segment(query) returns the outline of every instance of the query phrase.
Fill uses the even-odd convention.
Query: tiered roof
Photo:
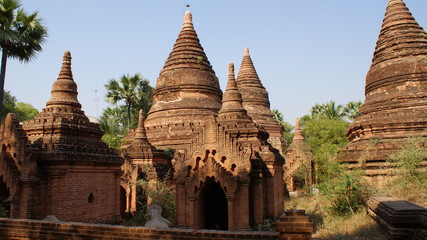
[[[196,122],[201,116],[208,116],[217,113],[221,106],[222,92],[220,89],[218,80],[202,47],[193,25],[191,12],[186,11],[184,18],[184,23],[173,49],[160,73],[156,86],[153,98],[153,103],[146,121],[147,128],[156,125],[164,125],[170,122],[183,122],[185,118],[190,118]]]
[[[32,120],[24,121],[23,128],[31,144],[35,147],[40,149],[40,161],[48,161],[55,164],[65,164],[74,163],[89,164],[94,163],[98,164],[121,165],[122,161],[118,154],[107,146],[101,139],[103,133],[98,124],[90,122],[88,118],[81,109],[81,105],[77,98],[77,86],[74,81],[71,69],[71,55],[69,51],[65,51],[63,61],[60,73],[58,78],[53,84],[50,100],[46,103],[46,107]]]

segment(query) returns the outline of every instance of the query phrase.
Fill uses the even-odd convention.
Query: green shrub
[[[174,223],[175,215],[175,192],[169,180],[171,174],[167,173],[163,179],[158,178],[156,179],[147,180],[146,178],[139,179],[136,183],[137,187],[137,211],[133,217],[125,224],[130,225],[143,225],[150,219],[147,210],[147,202],[155,202],[162,206],[162,216]],[[152,172],[151,168],[147,168],[143,170],[143,176],[150,176]]]
[[[374,192],[367,184],[363,182],[359,172],[353,172],[349,173],[341,172],[337,172],[337,177],[332,178],[328,181],[324,181],[319,187],[321,191],[322,195],[329,199],[330,203],[329,209],[333,215],[340,216],[345,216],[351,214],[355,214],[364,208],[365,202],[369,196]]]
[[[390,163],[395,165],[396,167],[395,175],[388,189],[388,193],[423,206],[427,207],[427,172],[421,168],[421,163],[427,159],[427,148],[421,145],[426,142],[426,138],[418,137],[409,137],[406,141],[401,150],[390,156]]]

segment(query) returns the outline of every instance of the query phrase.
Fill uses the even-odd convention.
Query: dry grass
[[[315,196],[309,197],[306,196],[302,197],[293,197],[289,200],[285,202],[285,209],[305,209],[307,214],[311,216],[315,225],[315,232],[312,237],[317,239],[348,240],[383,240],[387,239],[387,235],[375,222],[372,218],[367,215],[366,211],[362,211],[353,215],[342,217],[331,216],[327,210],[328,204],[327,200],[319,196]]]
[[[381,190],[380,193],[386,193],[421,206],[427,208],[427,179],[425,178],[419,181],[411,181],[407,179],[401,178],[391,178],[385,185],[384,190]]]

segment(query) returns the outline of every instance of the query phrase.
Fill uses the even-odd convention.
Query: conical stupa
[[[191,125],[198,124],[205,119],[217,114],[221,107],[222,93],[220,89],[218,80],[213,70],[201,45],[193,26],[191,13],[187,11],[184,16],[184,23],[177,39],[175,45],[158,77],[155,91],[153,97],[153,102],[145,123],[148,138],[153,145],[165,148],[171,144],[165,144],[164,140],[174,138],[170,135],[186,135],[191,134],[193,128]],[[174,131],[174,127],[179,126],[180,130]],[[181,139],[177,145],[186,141]]]
[[[392,153],[398,152],[408,137],[417,136],[427,137],[427,33],[418,24],[402,0],[389,0],[381,30],[373,57],[372,64],[366,78],[365,100],[360,109],[361,115],[354,120],[347,133],[347,137],[351,141],[343,153],[342,161],[350,164],[350,168],[364,164],[366,171],[366,175],[375,177],[388,174],[390,169],[386,162]]]
[[[259,78],[249,53],[249,49],[245,48],[243,57],[236,82],[239,90],[242,96],[244,109],[245,108],[248,114],[256,124],[264,128],[270,134],[269,141],[273,147],[282,152],[284,141],[282,136],[283,130],[278,121],[273,118],[273,114],[270,109],[270,105],[268,93],[262,84]]]

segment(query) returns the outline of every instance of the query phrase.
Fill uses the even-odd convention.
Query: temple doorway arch
[[[199,214],[200,218],[201,228],[208,229],[224,230],[228,230],[228,208],[226,196],[224,192],[219,183],[215,181],[215,178],[211,177],[207,177],[205,182],[200,192],[199,198],[200,210]]]
[[[0,217],[10,217],[10,202],[9,204],[10,191],[5,182],[3,179],[3,176],[0,176]]]

